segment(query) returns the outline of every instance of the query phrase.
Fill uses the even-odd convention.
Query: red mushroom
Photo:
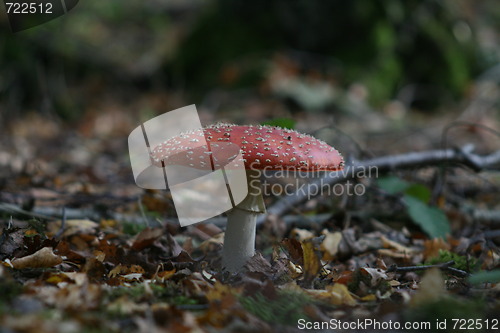
[[[242,268],[246,261],[255,254],[255,245],[256,221],[258,214],[266,212],[260,188],[260,170],[292,170],[305,172],[310,171],[337,171],[343,169],[344,163],[342,156],[337,150],[324,142],[309,135],[299,133],[293,130],[267,126],[243,126],[227,124],[218,124],[207,127],[202,130],[185,133],[164,142],[153,149],[151,155],[154,165],[161,166],[162,162],[169,164],[184,165],[200,169],[219,168],[225,165],[237,155],[233,152],[211,162],[211,155],[206,146],[193,146],[203,135],[210,151],[224,148],[224,144],[237,145],[242,153],[242,159],[237,162],[242,162],[247,170],[248,194],[244,200],[228,212],[228,222],[225,233],[223,251],[223,265],[228,271],[235,272]]]

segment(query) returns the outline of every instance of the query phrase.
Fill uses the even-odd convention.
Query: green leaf
[[[496,283],[500,282],[500,269],[496,269],[498,270],[486,271],[481,271],[470,276],[468,281],[472,284],[479,284],[487,282]]]
[[[430,206],[418,199],[410,195],[405,195],[404,200],[407,206],[409,215],[413,221],[417,224],[432,238],[437,238],[441,237],[444,238],[450,231],[449,223],[446,216],[443,211],[435,207]]]
[[[262,125],[277,126],[283,128],[290,129],[294,129],[295,125],[295,120],[288,118],[276,118],[274,119],[273,119],[263,122]]]
[[[423,202],[427,202],[429,201],[431,196],[431,192],[426,186],[419,184],[411,184],[404,192],[404,193],[420,200]]]
[[[395,194],[404,192],[410,185],[409,183],[396,176],[386,176],[388,177],[381,178],[377,180],[378,186],[390,194]]]

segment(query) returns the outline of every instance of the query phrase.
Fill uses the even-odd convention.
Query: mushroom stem
[[[260,172],[256,170],[247,170],[248,194],[246,198],[228,213],[228,221],[225,232],[223,250],[223,266],[230,272],[237,272],[245,265],[246,261],[255,254],[255,246],[256,224],[258,214],[266,213],[265,207],[261,191],[260,176]]]

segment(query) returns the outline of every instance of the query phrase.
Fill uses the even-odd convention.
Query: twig
[[[473,218],[477,221],[492,221],[492,225],[500,225],[500,211],[498,210],[497,210],[496,210],[474,209],[472,213]]]
[[[63,205],[62,212],[61,226],[60,228],[56,234],[54,238],[56,239],[60,239],[64,232],[66,221],[66,210],[64,206]]]
[[[61,218],[63,217],[60,209],[49,207],[35,207],[30,211],[25,210],[17,205],[9,203],[0,203],[0,212],[5,212],[10,214],[27,216],[37,218],[44,220],[51,220]],[[87,219],[95,221],[99,221],[101,217],[101,213],[95,210],[86,208],[77,209],[75,208],[65,208],[66,220],[77,219]],[[113,219],[119,221],[130,222],[139,224],[144,223],[144,217],[140,215],[130,215],[113,212],[109,212],[109,216]],[[148,219],[148,225],[152,226],[161,225],[152,217]]]
[[[328,173],[334,177],[328,176],[324,177],[312,182],[307,186],[305,191],[295,193],[280,200],[266,210],[268,215],[284,216],[290,209],[320,193],[317,189],[319,187],[331,186],[356,177],[361,174],[369,176],[369,168],[375,169],[377,174],[399,169],[404,169],[423,166],[439,165],[446,162],[466,165],[474,169],[479,168],[482,170],[494,169],[500,167],[500,150],[485,156],[481,156],[468,151],[464,154],[461,149],[445,149],[441,150],[436,150],[420,152],[415,152],[397,155],[388,156],[362,161],[355,162],[351,165],[346,167],[343,171]],[[263,215],[258,219],[257,224],[262,224],[266,219],[266,215]],[[309,189],[315,189],[315,191],[309,191]]]
[[[452,260],[444,263],[432,265],[410,266],[400,267],[394,264],[390,266],[387,270],[387,272],[392,272],[401,273],[419,271],[427,270],[433,268],[438,268],[442,270],[447,271],[459,277],[466,277],[470,275],[470,274],[462,270],[452,267],[450,267],[456,263]]]

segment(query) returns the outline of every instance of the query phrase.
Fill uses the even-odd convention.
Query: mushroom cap
[[[200,169],[220,168],[237,158],[236,162],[244,163],[246,169],[286,170],[309,171],[335,171],[342,170],[344,166],[344,161],[342,156],[337,150],[326,143],[309,135],[300,133],[293,130],[270,126],[254,126],[220,123],[197,130],[184,133],[165,141],[154,148],[151,153],[153,164],[157,166],[162,166],[162,161],[167,165],[182,165]],[[213,166],[209,157],[212,156]]]

